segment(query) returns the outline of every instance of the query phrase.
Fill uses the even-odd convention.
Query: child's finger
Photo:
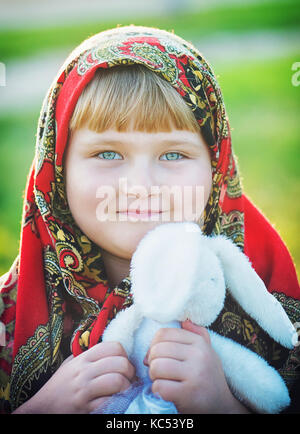
[[[118,373],[124,375],[131,382],[135,375],[135,369],[128,359],[122,356],[107,356],[109,357],[102,358],[96,362],[92,363],[89,367],[89,374],[90,378],[95,378],[108,373]]]
[[[143,361],[144,365],[149,366],[148,360],[150,349],[149,349],[146,354]]]
[[[154,381],[157,379],[161,379],[177,381],[182,381],[185,379],[185,375],[183,362],[174,359],[166,358],[159,358],[152,361],[149,368],[149,375],[151,380]]]
[[[94,362],[97,361],[102,358],[112,356],[120,356],[127,357],[127,354],[125,350],[122,345],[118,342],[102,342],[95,345],[89,349],[78,356],[76,357],[81,358],[86,358],[84,359],[90,362]]]
[[[164,379],[158,379],[153,382],[152,387],[152,393],[157,394],[166,401],[170,401],[175,403],[175,399],[180,397],[182,390],[182,384],[181,382]]]
[[[147,359],[148,366],[151,362],[151,361],[157,358],[164,358],[173,359],[179,361],[185,361],[189,353],[190,347],[185,344],[180,343],[176,342],[169,342],[165,341],[163,342],[158,342],[151,346],[146,355]]]
[[[180,324],[184,330],[187,330],[197,334],[203,337],[203,338],[207,344],[211,345],[211,342],[209,334],[206,328],[195,324],[189,320],[186,320]]]
[[[87,394],[88,392],[88,400],[90,401],[97,398],[110,396],[117,393],[124,391],[130,387],[131,383],[126,377],[121,374],[117,373],[107,373],[91,380],[87,385],[88,389]]]
[[[155,344],[159,342],[174,342],[183,344],[187,345],[194,344],[195,340],[193,335],[182,328],[162,328],[157,331],[152,340],[150,346],[150,348]]]

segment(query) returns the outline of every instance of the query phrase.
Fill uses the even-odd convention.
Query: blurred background
[[[300,128],[300,73],[300,23],[300,0],[153,0],[146,2],[139,0],[64,0],[0,0],[0,274],[7,271],[18,251],[23,196],[27,176],[34,153],[36,126],[42,101],[47,89],[61,64],[70,51],[84,39],[99,31],[120,25],[134,24],[158,27],[169,30],[194,43],[212,66],[222,89],[232,130],[233,147],[237,155],[245,191],[276,228],[286,243],[294,259],[299,277],[300,267],[300,246],[299,242],[300,218],[300,178],[299,174],[300,160],[299,144]]]

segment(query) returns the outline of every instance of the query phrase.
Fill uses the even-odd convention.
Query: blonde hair
[[[137,64],[133,65],[112,67],[107,69],[99,68],[90,83],[85,87],[78,100],[70,122],[70,131],[85,127],[97,132],[102,132],[109,129],[114,129],[120,132],[130,129],[147,132],[170,131],[174,128],[180,130],[188,130],[194,132],[200,132],[200,128],[191,110],[180,95],[168,82],[146,67]]]

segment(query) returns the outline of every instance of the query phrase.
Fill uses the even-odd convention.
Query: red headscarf
[[[245,252],[270,291],[281,301],[293,321],[300,318],[299,300],[300,291],[294,266],[287,249],[275,230],[242,192],[237,168],[232,150],[229,126],[220,89],[209,65],[194,47],[172,34],[155,29],[130,26],[101,33],[84,42],[66,61],[50,89],[44,102],[39,121],[36,154],[28,179],[24,204],[20,253],[9,273],[2,277],[1,293],[5,308],[0,319],[6,326],[7,346],[0,352],[0,364],[4,407],[14,409],[31,397],[49,378],[67,354],[70,341],[73,354],[76,355],[99,342],[106,326],[119,310],[132,304],[129,276],[114,288],[109,289],[101,254],[101,248],[88,239],[75,224],[69,210],[65,193],[63,158],[68,139],[69,122],[79,96],[98,68],[106,68],[138,63],[152,70],[170,83],[180,94],[194,113],[211,151],[213,174],[213,187],[205,210],[204,231],[207,235],[225,234]],[[293,370],[294,376],[287,379],[293,385],[300,374],[289,363],[290,356],[280,348],[281,356],[274,360],[274,344],[228,295],[228,302],[214,326],[220,333],[229,336],[261,354],[283,373]]]

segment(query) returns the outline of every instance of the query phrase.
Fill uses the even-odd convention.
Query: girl
[[[6,346],[2,347],[0,362],[3,412],[21,413],[90,413],[114,394],[128,388],[135,378],[135,371],[121,345],[115,342],[100,342],[104,329],[117,312],[131,305],[129,266],[132,255],[141,239],[150,229],[164,221],[164,215],[172,222],[181,211],[181,220],[196,220],[206,235],[224,234],[244,251],[269,290],[283,305],[294,324],[300,317],[300,293],[294,265],[284,244],[270,224],[242,192],[237,168],[231,146],[230,131],[221,92],[211,69],[200,53],[191,45],[170,33],[156,29],[131,26],[103,32],[85,41],[68,58],[54,81],[44,102],[39,122],[36,152],[28,180],[24,205],[20,253],[10,270],[1,280],[1,320],[6,328]],[[245,413],[249,411],[232,393],[227,384],[220,361],[211,346],[207,330],[185,321],[180,329],[161,329],[153,340],[147,358],[154,391],[175,404],[180,413]],[[289,388],[292,399],[291,412],[300,404],[295,394],[300,375],[298,346],[290,352],[274,342],[239,306],[228,294],[224,309],[211,328],[241,343],[262,356],[281,373]],[[195,188],[186,209],[176,198],[160,194],[163,186],[170,189],[174,186]],[[108,199],[103,198],[103,187],[109,187],[113,193]],[[110,212],[105,214],[100,206],[104,200]],[[194,205],[201,199],[202,206],[193,214]]]

